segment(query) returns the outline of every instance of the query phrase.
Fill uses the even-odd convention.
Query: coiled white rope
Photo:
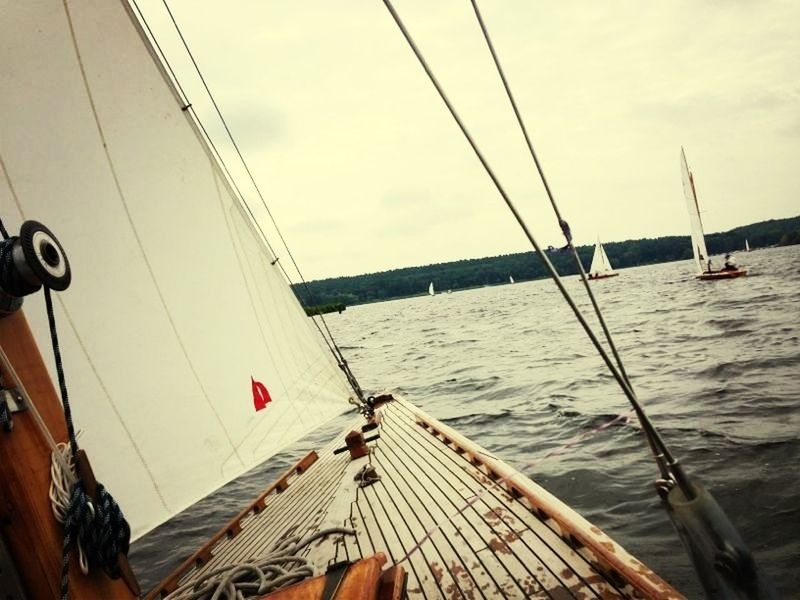
[[[69,443],[61,442],[56,444],[56,448],[51,452],[51,482],[49,492],[52,510],[55,518],[59,524],[63,525],[66,519],[70,502],[72,489],[77,477]],[[78,541],[79,564],[82,572],[87,575],[89,571],[88,563],[85,553],[80,541]],[[93,516],[95,510],[90,503],[89,509]]]
[[[331,528],[322,530],[307,537],[295,536],[279,542],[264,556],[225,566],[210,572],[197,580],[186,583],[167,596],[167,600],[242,600],[263,595],[313,576],[313,566],[307,558],[298,554],[302,549],[318,539],[332,535],[355,535],[355,531],[347,528]]]

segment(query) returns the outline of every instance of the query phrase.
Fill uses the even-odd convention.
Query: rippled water
[[[652,486],[657,473],[636,421],[622,422],[583,440],[565,453],[545,458],[553,449],[629,410],[621,392],[550,281],[537,281],[353,307],[327,319],[364,388],[393,388],[440,420],[451,425],[529,475],[602,528],[689,597],[702,597],[702,590]],[[796,597],[800,579],[800,411],[800,246],[756,251],[738,256],[752,271],[746,279],[703,283],[691,279],[688,261],[622,270],[620,277],[592,284],[640,398],[675,454],[690,472],[711,490],[755,553],[758,564],[785,597]],[[337,423],[189,510],[137,543],[131,555],[145,584],[152,585],[235,512],[305,448],[319,447]],[[571,292],[583,299],[577,277],[566,282]]]

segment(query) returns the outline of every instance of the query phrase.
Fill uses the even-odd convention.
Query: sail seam
[[[166,0],[161,0],[187,54],[210,100],[251,183],[266,212],[294,267],[307,295],[309,307],[315,304],[311,290],[300,269],[267,203],[265,198],[248,165],[221,111],[177,22]],[[363,393],[361,387],[338,346],[322,313],[317,310],[320,321],[330,339],[330,344],[317,323],[317,328],[328,346],[329,350],[333,353],[348,382],[356,395],[359,401],[363,402]],[[246,206],[258,228],[262,229],[245,201]],[[280,268],[291,285],[291,278],[280,263]],[[194,111],[187,104],[187,109],[191,111],[198,123],[202,124]],[[300,300],[292,288],[298,307],[302,308]],[[212,145],[210,138],[204,128],[202,128]],[[264,235],[265,241],[269,244]]]
[[[250,216],[252,226],[273,257],[277,256],[261,226],[256,218],[223,158],[189,100],[168,60],[137,3],[136,0],[130,0],[130,4],[125,0],[121,0],[127,9],[145,47],[152,58],[167,87],[172,93],[181,109],[186,114],[186,119],[204,151],[211,161],[231,194],[246,210]],[[135,7],[138,17],[134,15],[131,6]],[[146,29],[146,34],[141,25]]]
[[[252,304],[251,305],[256,314],[256,318],[259,325],[260,334],[264,342],[264,346],[268,354],[289,402],[302,425],[303,422],[300,412],[296,407],[289,393],[289,387],[283,374],[279,362],[275,359],[272,349],[266,340],[261,322],[258,316],[258,310],[256,305],[259,303],[261,286],[256,284],[252,266],[247,258],[247,254],[242,247],[242,252],[244,255],[244,261],[239,263],[242,276],[245,282],[245,286]],[[252,294],[245,269],[249,272],[251,281],[253,281],[254,292]],[[265,316],[268,318],[269,313],[262,300],[260,303]],[[243,245],[240,237],[236,236],[241,247]],[[237,262],[240,258],[237,251]]]
[[[2,157],[2,153],[0,153],[0,170],[2,170],[4,177],[7,182],[8,188],[21,217],[22,217],[24,221],[24,212],[22,208],[17,194],[12,182],[4,161]]]
[[[110,406],[149,478],[152,486],[164,510],[169,512],[169,508],[156,479],[133,436],[122,417],[95,365],[73,320],[72,316],[61,295],[55,296],[82,352]],[[3,172],[22,220],[26,220],[25,213],[18,199],[9,174],[1,155],[0,156],[0,168]]]
[[[88,80],[76,36],[67,0],[62,0],[66,15],[73,47],[77,58],[84,86],[98,132],[114,183],[120,200],[143,260],[178,344],[209,408],[223,432],[230,445],[234,447],[233,441],[219,414],[213,405],[184,344],[172,315],[168,307],[139,235],[131,214],[108,147],[108,142],[102,127]],[[237,457],[243,465],[245,465],[237,451]]]

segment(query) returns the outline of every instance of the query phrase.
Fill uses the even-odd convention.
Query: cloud
[[[687,225],[677,160],[680,145],[685,145],[716,231],[785,214],[800,185],[800,135],[798,74],[800,2],[735,3],[681,1],[646,5],[633,0],[610,3],[532,3],[527,0],[482,3],[481,8],[554,193],[578,240],[591,241],[599,230],[608,241],[685,233]],[[505,207],[380,2],[257,3],[235,0],[196,11],[188,0],[173,0],[173,7],[264,193],[308,276],[317,277],[528,249]],[[499,178],[543,243],[559,243],[558,230],[468,2],[405,0],[396,6]],[[189,84],[190,98],[199,107],[201,91]],[[144,0],[156,10],[160,2]]]

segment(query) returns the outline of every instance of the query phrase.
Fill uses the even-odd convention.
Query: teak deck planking
[[[605,535],[547,492],[470,441],[398,397],[378,409],[378,440],[371,443],[369,456],[352,460],[348,453],[333,454],[334,449],[343,445],[343,436],[334,440],[304,472],[286,479],[281,491],[273,485],[263,497],[263,509],[242,517],[234,534],[220,536],[206,552],[207,560],[172,576],[173,584],[191,582],[208,571],[267,553],[277,542],[291,536],[304,536],[329,527],[351,527],[356,535],[336,535],[317,542],[303,552],[320,573],[335,562],[365,558],[382,552],[387,558],[387,568],[398,563],[408,572],[408,598],[683,598],[680,594]],[[355,474],[367,463],[375,467],[381,480],[363,488],[354,479]]]

